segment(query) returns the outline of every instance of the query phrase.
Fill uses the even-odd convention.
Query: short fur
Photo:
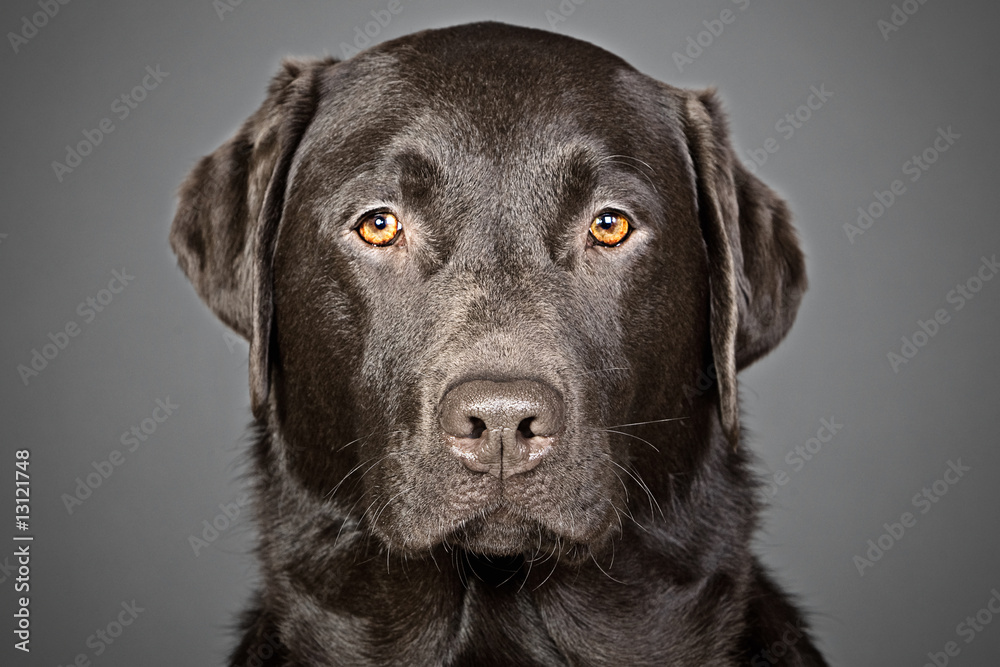
[[[259,435],[254,448],[255,504],[264,585],[244,620],[244,634],[231,665],[764,665],[825,666],[809,638],[802,617],[764,572],[749,549],[758,510],[755,483],[740,436],[736,373],[775,347],[790,328],[807,281],[786,204],[736,160],[717,97],[659,83],[594,45],[540,31],[488,23],[418,33],[376,46],[346,61],[287,61],[262,106],[229,142],[201,161],[183,185],[170,239],[182,268],[214,313],[251,342],[250,386]],[[508,477],[471,471],[443,443],[439,410],[446,393],[461,383],[478,380],[543,382],[563,402],[564,426],[537,467]],[[404,227],[395,245],[371,247],[357,234],[358,221],[373,210],[392,210]],[[587,231],[601,210],[621,211],[633,221],[631,235],[618,247],[595,246]],[[707,371],[719,381],[707,390],[692,390]]]

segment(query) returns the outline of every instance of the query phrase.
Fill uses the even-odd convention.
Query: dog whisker
[[[591,552],[590,557],[593,561],[601,573],[610,580],[623,585],[625,583],[613,577],[609,572],[605,571],[597,560],[595,556]]]
[[[602,462],[602,466],[613,473],[619,480],[622,486],[625,496],[625,501],[627,505],[629,499],[629,495],[627,486],[624,481],[618,473],[612,468],[606,465],[606,463]]]
[[[615,513],[617,519],[620,527],[620,532],[624,532],[624,528],[623,523],[621,517],[621,513],[611,500],[607,500],[609,505]]]
[[[371,434],[365,436],[361,436],[337,448],[336,447],[336,451],[341,451],[349,446],[353,444],[369,437]]]
[[[373,506],[380,502],[382,496],[376,496],[375,498],[361,514],[361,520],[364,521],[366,516]],[[368,521],[372,526],[374,526],[374,522]]]
[[[616,553],[615,548],[615,540],[611,538],[610,542],[611,554],[611,559],[608,568],[609,572],[613,567]]]
[[[342,451],[348,447],[356,443],[361,442],[363,447],[364,442],[378,435],[390,436],[402,433],[406,433],[406,431],[397,429],[397,430],[383,432],[375,431],[359,437],[336,448],[336,451]]]
[[[651,513],[655,509],[659,511],[661,518],[666,518],[663,514],[662,509],[659,504],[655,499],[652,493],[637,471],[633,472],[613,460],[609,459],[611,463],[617,466],[627,474],[644,490],[648,497],[650,506]]]
[[[508,577],[499,583],[498,587],[502,586],[513,579],[516,575],[520,573],[520,567],[513,569]]]
[[[605,432],[618,434],[633,438],[642,442],[648,445],[654,449],[658,454],[660,451],[657,447],[647,440],[638,436],[624,432],[612,429],[604,428],[602,429],[597,429]]]
[[[355,472],[372,461],[371,459],[366,459],[357,465],[343,477],[331,491],[323,497],[328,500],[332,498],[343,483]],[[363,473],[359,479],[359,481],[379,463],[384,460],[391,457],[393,454],[387,454],[374,461],[368,469]]]
[[[431,548],[428,553],[438,572],[442,572],[441,568],[437,561],[434,553],[435,549]]]
[[[533,590],[536,591],[540,588],[552,577],[558,565],[559,559],[556,555],[556,552],[561,550],[561,538],[557,535],[552,551],[553,551],[552,556],[554,560],[552,569],[542,582],[537,585]]]
[[[682,417],[678,417],[630,423],[605,426],[605,429],[626,427],[668,422],[679,421],[689,419],[689,417],[686,416]]]
[[[387,508],[394,499],[406,493],[412,493],[412,489],[406,488],[392,496],[385,502],[374,516],[372,520],[372,525],[376,524],[383,511]]]
[[[624,367],[617,366],[613,367],[610,367],[581,372],[576,375],[582,376],[615,371],[629,371],[632,369],[629,367]]]
[[[621,514],[623,514],[628,518],[639,528],[644,532],[649,533],[648,528],[637,520],[628,505],[628,492],[627,487],[621,477],[612,469],[605,465],[605,467],[617,476],[622,485],[626,495],[626,504],[623,508],[619,508],[609,499],[608,503],[617,514],[621,530],[624,531],[624,527],[621,523]]]
[[[541,546],[541,541],[542,537],[541,530],[541,526],[537,527],[538,539],[538,543],[534,551],[531,556],[524,559],[527,565],[527,570],[525,573],[520,585],[517,590],[519,594],[523,589],[525,585],[530,578],[531,570],[538,552]]]
[[[333,550],[336,551],[341,535],[348,524],[351,524],[351,530],[353,531],[357,529],[358,525],[356,521],[351,518],[351,514],[356,506],[361,500],[360,496],[346,513],[333,544]]]

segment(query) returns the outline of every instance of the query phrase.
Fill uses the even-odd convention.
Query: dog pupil
[[[374,223],[377,229],[381,230],[385,228],[387,224],[387,219],[383,216],[377,216],[374,221]]]

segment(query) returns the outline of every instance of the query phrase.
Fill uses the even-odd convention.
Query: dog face
[[[488,556],[549,551],[569,558],[605,549],[626,522],[659,515],[690,502],[700,471],[732,450],[738,436],[735,372],[774,347],[791,325],[805,281],[802,260],[782,201],[734,161],[716,99],[657,83],[598,47],[539,31],[483,24],[416,34],[378,46],[345,62],[286,63],[264,104],[234,138],[200,163],[184,186],[171,240],[182,267],[217,315],[251,341],[251,388],[255,415],[276,435],[271,465],[310,516],[348,517],[391,549],[414,555],[445,544]],[[709,392],[690,392],[709,367],[719,381]]]

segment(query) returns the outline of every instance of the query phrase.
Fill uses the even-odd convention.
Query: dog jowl
[[[755,523],[757,490],[740,437],[736,373],[776,346],[792,324],[807,279],[785,203],[734,159],[721,109],[713,93],[682,90],[651,79],[602,49],[567,37],[499,24],[477,24],[413,34],[366,50],[348,60],[286,61],[264,101],[230,141],[200,161],[182,187],[170,240],[184,272],[220,319],[250,341],[250,396],[259,436],[254,448],[255,503],[263,586],[244,620],[245,636],[231,658],[234,665],[743,665],[795,627],[799,634],[782,659],[787,665],[823,665],[799,614],[758,565],[749,547]],[[694,397],[685,392],[709,366],[715,368],[715,385]]]

